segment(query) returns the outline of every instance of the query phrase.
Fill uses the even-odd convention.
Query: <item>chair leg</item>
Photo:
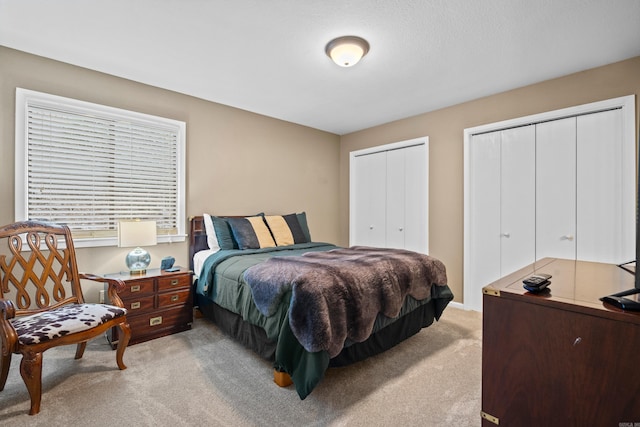
[[[11,362],[12,354],[11,352],[7,352],[7,354],[0,357],[0,391],[3,390],[7,380],[10,366]]]
[[[35,415],[40,411],[41,395],[41,385],[42,363],[42,353],[25,352],[20,365],[20,371],[30,396],[31,400],[31,406],[29,415]]]
[[[85,340],[84,342],[78,343],[77,346],[75,357],[75,359],[79,359],[83,357],[84,352],[86,348],[87,343]]]
[[[126,365],[124,364],[123,359],[124,352],[129,342],[131,335],[130,327],[128,323],[121,323],[118,325],[122,333],[122,337],[119,338],[117,346],[116,358],[119,369],[122,370],[126,369]]]

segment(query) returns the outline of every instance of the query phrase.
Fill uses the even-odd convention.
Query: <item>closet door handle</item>
[[[572,241],[574,240],[574,236],[572,235],[565,235],[561,237],[560,240],[565,240]]]
[[[399,227],[398,229],[401,233],[403,231],[403,227]]]
[[[508,233],[501,233],[501,236],[506,238],[510,238],[510,233],[506,232]]]
[[[369,227],[370,230],[373,230],[374,228],[373,224],[372,226],[371,224]]]

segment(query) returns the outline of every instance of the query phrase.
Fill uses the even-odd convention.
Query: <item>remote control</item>
[[[548,286],[551,282],[547,280],[541,284],[540,285],[535,287],[524,284],[523,287],[528,291],[532,293],[540,293],[548,288]]]
[[[533,288],[537,288],[544,285],[548,285],[549,280],[552,276],[548,274],[538,273],[527,278],[522,282],[527,286]]]

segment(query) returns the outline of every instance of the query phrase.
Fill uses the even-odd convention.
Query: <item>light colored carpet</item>
[[[75,345],[52,349],[44,353],[42,412],[35,416],[28,416],[29,397],[19,373],[20,356],[14,356],[7,384],[0,394],[0,424],[15,426],[105,426],[109,425],[166,426],[267,426],[286,425],[309,426],[479,426],[481,402],[481,313],[448,307],[439,321],[389,351],[348,367],[330,369],[321,383],[306,400],[301,401],[293,387],[280,388],[273,383],[271,365],[220,332],[214,324],[205,319],[196,319],[192,330],[129,347],[125,353],[126,370],[118,371],[114,354],[103,337],[90,342],[82,360],[73,360]]]

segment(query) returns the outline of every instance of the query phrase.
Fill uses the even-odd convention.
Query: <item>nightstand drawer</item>
[[[130,282],[126,282],[125,290],[117,294],[123,299],[136,298],[140,295],[147,294],[152,294],[154,291],[154,278],[149,278],[151,279],[138,280]]]
[[[128,315],[133,315],[154,309],[154,303],[155,299],[154,295],[140,296],[136,298],[136,295],[123,299],[124,306],[128,311]]]
[[[162,313],[156,312],[137,315],[128,317],[128,321],[130,325],[132,331],[139,335],[147,334],[150,328],[161,328],[167,325],[166,320],[167,316]]]
[[[173,275],[175,276],[161,277],[158,278],[158,292],[161,292],[181,288],[189,288],[191,284],[191,275]]]
[[[158,294],[158,308],[161,308],[174,305],[185,304],[191,298],[191,293],[189,289],[185,289],[183,290],[179,290],[174,292],[170,292]]]
[[[188,306],[187,307],[179,306],[178,307],[132,316],[128,318],[132,333],[131,341],[139,342],[180,331],[190,329],[193,318],[193,312],[192,307]]]

